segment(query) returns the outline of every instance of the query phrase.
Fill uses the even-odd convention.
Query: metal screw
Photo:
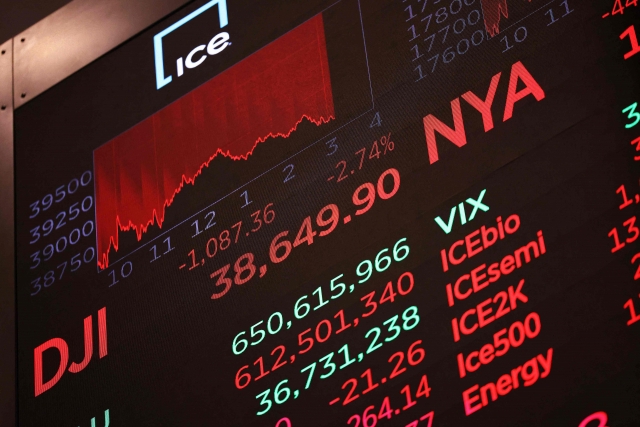
[[[26,97],[26,93],[22,93],[21,96],[21,98],[25,98]]]

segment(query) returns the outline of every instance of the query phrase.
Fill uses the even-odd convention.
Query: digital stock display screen
[[[307,0],[303,1],[197,0],[160,21],[15,111],[18,410],[20,425],[97,426],[439,427],[490,426],[616,427],[640,425],[640,59],[640,7],[635,0]]]

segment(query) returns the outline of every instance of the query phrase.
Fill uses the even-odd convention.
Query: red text
[[[520,386],[520,377],[523,381],[523,385],[526,387],[533,385],[541,378],[546,378],[549,374],[551,370],[553,351],[551,347],[547,352],[546,358],[541,354],[535,357],[514,369],[509,373],[503,375],[494,383],[490,382],[481,387],[477,384],[462,392],[465,411],[467,416],[481,409],[489,404],[489,394],[491,397],[491,401],[495,401],[501,396],[505,396]]]

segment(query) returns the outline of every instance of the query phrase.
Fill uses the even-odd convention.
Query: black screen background
[[[109,407],[112,425],[168,425],[273,426],[281,417],[290,417],[293,426],[345,425],[348,418],[392,395],[427,372],[433,394],[415,410],[381,424],[403,426],[429,410],[435,410],[434,426],[495,425],[576,425],[593,411],[607,411],[611,426],[637,425],[640,415],[640,329],[626,326],[628,312],[621,305],[639,291],[629,259],[635,252],[632,244],[613,255],[607,232],[638,211],[635,206],[620,214],[615,189],[622,184],[637,193],[638,170],[629,141],[635,137],[620,110],[638,99],[639,58],[621,59],[629,47],[617,38],[634,21],[633,12],[603,20],[600,13],[610,5],[574,4],[574,13],[548,28],[541,12],[527,20],[528,40],[503,54],[498,35],[427,79],[415,83],[402,3],[388,1],[362,2],[361,8],[374,103],[373,110],[361,83],[343,75],[334,91],[338,109],[360,118],[334,131],[341,151],[327,158],[324,143],[332,129],[303,124],[287,141],[261,145],[245,165],[217,158],[193,188],[187,188],[167,211],[167,226],[175,224],[313,142],[323,140],[294,158],[296,179],[283,185],[279,168],[246,186],[257,208],[273,202],[277,217],[272,227],[221,254],[215,265],[231,262],[251,250],[258,266],[267,262],[268,243],[281,229],[296,232],[303,218],[334,202],[347,214],[353,190],[392,166],[401,172],[402,184],[397,196],[387,201],[377,200],[371,211],[292,255],[281,265],[269,265],[269,275],[211,301],[213,264],[189,273],[176,268],[190,247],[182,245],[172,259],[149,264],[147,250],[137,252],[133,275],[112,288],[108,276],[87,265],[37,296],[30,297],[29,204],[92,167],[91,151],[325,8],[332,2],[274,2],[228,1],[232,49],[159,91],[155,89],[152,36],[204,2],[197,2],[131,40],[15,111],[18,329],[18,388],[20,425],[85,425]],[[290,366],[243,391],[233,387],[236,370],[281,344],[296,349],[296,334],[341,309],[358,314],[361,296],[406,272],[412,270],[417,284],[410,296],[382,306],[366,327],[354,328],[311,351],[297,368]],[[290,315],[296,300],[339,274],[355,281],[355,265],[405,236],[412,254],[331,307],[296,322],[291,331],[269,337],[255,350],[236,357],[229,348],[236,333],[277,311]],[[420,309],[420,326],[368,357],[356,368],[341,372],[258,418],[256,394],[288,377],[292,383],[298,370],[348,341],[356,353],[366,349],[365,331],[412,304]],[[82,319],[107,306],[110,355],[98,360],[96,349],[90,365],[76,376],[67,372],[55,387],[38,397],[33,397],[33,349],[53,337],[63,337],[70,346],[70,362],[83,360]],[[438,137],[440,161],[429,165],[421,119],[430,113],[450,124],[450,101],[470,89],[482,98],[492,76],[501,71],[502,77],[492,110],[495,128],[485,134],[479,113],[462,102],[468,144],[461,149]],[[548,253],[455,308],[446,307],[445,285],[483,262],[494,262],[531,240],[543,229]],[[471,385],[489,382],[550,347],[555,348],[551,376],[497,400],[470,417],[465,417],[460,393]],[[428,354],[422,365],[350,406],[327,406],[346,379],[358,376],[366,367],[383,369],[391,352],[406,348],[420,338]],[[466,378],[458,378],[454,355],[479,349],[495,332],[534,310],[541,315],[542,334]],[[509,316],[454,344],[450,336],[450,318],[515,283],[523,277],[529,302]],[[522,218],[520,231],[447,274],[441,271],[439,251],[477,228],[516,213]],[[391,131],[396,150],[340,183],[326,181],[340,158],[358,164],[352,153]],[[547,94],[539,103],[530,96],[516,103],[513,118],[502,123],[509,69],[521,60]],[[433,220],[437,215],[447,219],[450,208],[486,188],[490,210],[446,236]],[[236,194],[216,205],[219,231],[248,216]],[[191,48],[200,34],[210,38],[208,26],[194,22],[194,33],[177,33],[166,49]],[[340,60],[341,40],[328,38],[331,67]],[[190,241],[191,229],[177,228],[171,239]],[[51,378],[58,363],[45,364],[45,378]],[[375,112],[380,112],[382,126],[369,128]],[[121,234],[125,247],[136,247],[136,239]]]

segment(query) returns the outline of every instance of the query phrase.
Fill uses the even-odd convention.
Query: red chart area
[[[109,250],[118,250],[118,232],[135,230],[139,241],[150,225],[162,226],[165,211],[186,183],[193,184],[199,174],[216,156],[221,155],[236,160],[246,160],[258,144],[273,139],[267,142],[274,145],[280,137],[287,138],[304,119],[321,126],[335,117],[325,38],[323,18],[321,14],[304,23],[119,136],[94,151],[98,263],[101,268],[107,268],[109,260]]]
[[[486,30],[490,35],[492,37],[500,33],[499,27],[501,16],[508,19],[509,13],[507,4],[507,0],[481,0],[484,16]],[[514,1],[520,1],[524,2],[526,0],[511,0]],[[531,0],[526,1],[531,2]]]

